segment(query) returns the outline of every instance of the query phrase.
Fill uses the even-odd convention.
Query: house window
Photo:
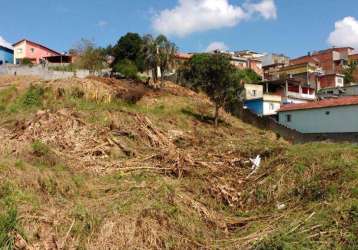
[[[17,51],[20,55],[23,51],[23,49],[22,48],[18,48]]]
[[[30,49],[33,54],[35,50],[34,48],[33,48]]]
[[[256,91],[257,90],[252,90],[252,96],[256,97],[256,93],[257,95]]]
[[[330,111],[326,111],[325,113],[326,115],[330,115]]]
[[[287,122],[291,122],[292,121],[292,117],[291,114],[287,114],[289,115],[286,115],[286,120]]]
[[[344,81],[343,78],[339,77],[337,77],[336,80],[336,85],[339,86],[343,86],[344,85]]]
[[[274,110],[275,109],[275,105],[272,103],[270,103],[270,110]]]

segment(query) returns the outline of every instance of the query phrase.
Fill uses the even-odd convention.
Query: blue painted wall
[[[1,47],[0,45],[0,64],[6,64],[4,63],[13,64],[14,59],[14,55],[13,50],[11,50],[7,48]]]
[[[255,99],[253,100],[249,100],[245,101],[244,105],[250,110],[258,115],[262,116],[263,114],[263,99]]]

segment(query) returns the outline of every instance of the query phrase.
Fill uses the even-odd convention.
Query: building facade
[[[0,65],[7,64],[12,64],[14,59],[14,53],[13,49],[8,47],[2,46],[0,44]]]
[[[50,57],[61,56],[61,53],[59,53],[40,44],[24,39],[13,45],[14,49],[14,64],[21,64],[21,63],[25,58],[30,60],[33,64],[40,64],[43,59],[44,61],[46,57]]]
[[[358,132],[358,96],[347,97],[328,99],[310,103],[285,105],[278,112],[278,122],[282,125],[300,132],[308,134],[333,134],[356,133]]]
[[[305,56],[293,59],[290,60],[290,65],[296,65],[306,63],[310,63],[317,66],[321,69],[321,74],[317,78],[318,80],[317,89],[335,87],[339,87],[344,85],[344,78],[343,73],[345,68],[349,62],[349,59],[353,52],[353,48],[347,47],[343,47],[339,48],[332,48],[315,52],[309,53]]]
[[[278,110],[280,109],[282,100],[280,96],[268,95],[264,95],[260,98],[247,100],[244,103],[244,108],[251,110],[254,113],[259,116],[269,116],[276,115]]]

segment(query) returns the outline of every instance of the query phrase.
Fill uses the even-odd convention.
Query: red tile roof
[[[289,104],[282,106],[280,110],[277,112],[293,111],[297,110],[316,109],[329,107],[346,106],[354,105],[358,105],[358,96],[352,96],[348,97],[344,97],[328,99],[312,102],[308,103],[294,104]]]

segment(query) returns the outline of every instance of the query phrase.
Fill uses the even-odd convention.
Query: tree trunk
[[[153,82],[156,83],[157,83],[157,69],[153,68],[152,70],[152,74]]]
[[[216,104],[215,105],[215,110],[214,119],[214,123],[215,127],[218,127],[219,118],[219,114],[220,106]]]
[[[161,79],[161,87],[164,87],[164,72],[162,68],[163,67],[160,67]]]

